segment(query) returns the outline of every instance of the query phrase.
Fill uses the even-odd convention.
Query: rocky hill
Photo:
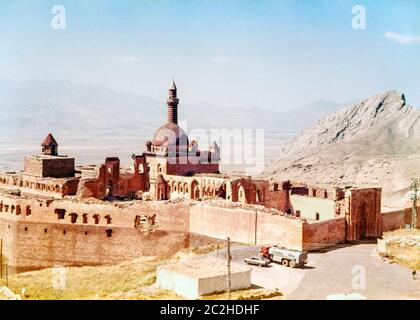
[[[299,181],[330,186],[376,186],[383,187],[383,206],[402,207],[408,202],[408,190],[411,178],[420,176],[420,112],[407,103],[404,94],[393,91],[389,91],[344,108],[323,118],[315,125],[306,129],[283,147],[279,155],[268,165],[264,175],[269,177]]]

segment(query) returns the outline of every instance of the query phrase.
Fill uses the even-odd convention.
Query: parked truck
[[[308,256],[306,252],[301,252],[299,251],[276,246],[272,246],[270,247],[265,247],[261,248],[261,254],[272,261],[277,263],[281,263],[284,266],[293,268],[298,267],[302,268],[308,261]]]

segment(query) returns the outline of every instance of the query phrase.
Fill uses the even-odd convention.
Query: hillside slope
[[[407,103],[404,94],[393,91],[389,91],[342,109],[323,118],[315,125],[306,129],[299,135],[284,146],[280,153],[267,167],[264,175],[269,177],[299,181],[330,186],[372,186],[383,187],[383,205],[399,207],[405,205],[408,200],[408,190],[411,178],[420,176],[420,112]]]

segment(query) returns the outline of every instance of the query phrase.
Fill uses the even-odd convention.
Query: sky
[[[344,0],[260,0],[256,1],[238,0],[166,0],[88,0],[0,0],[0,77],[18,80],[31,79],[64,80],[85,84],[97,84],[116,90],[164,99],[170,81],[174,76],[182,102],[202,102],[229,107],[256,107],[274,111],[288,110],[320,100],[343,102],[352,101],[393,89],[404,92],[409,103],[420,108],[420,0],[360,0],[356,1]],[[364,29],[353,28],[354,19],[360,12],[352,13],[354,5],[363,5],[366,11],[366,24]],[[51,8],[61,4],[65,9],[65,29],[54,29],[51,22],[57,22],[57,12],[53,13]]]

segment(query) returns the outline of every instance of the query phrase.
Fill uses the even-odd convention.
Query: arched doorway
[[[191,185],[191,198],[194,199],[199,199],[200,197],[200,188],[198,182],[195,180],[194,180]]]
[[[216,196],[221,197],[221,198],[226,199],[226,184],[224,184],[220,186],[217,190]]]
[[[194,194],[193,198],[195,199],[199,199],[200,197],[200,189],[198,185],[197,185],[194,190]]]

